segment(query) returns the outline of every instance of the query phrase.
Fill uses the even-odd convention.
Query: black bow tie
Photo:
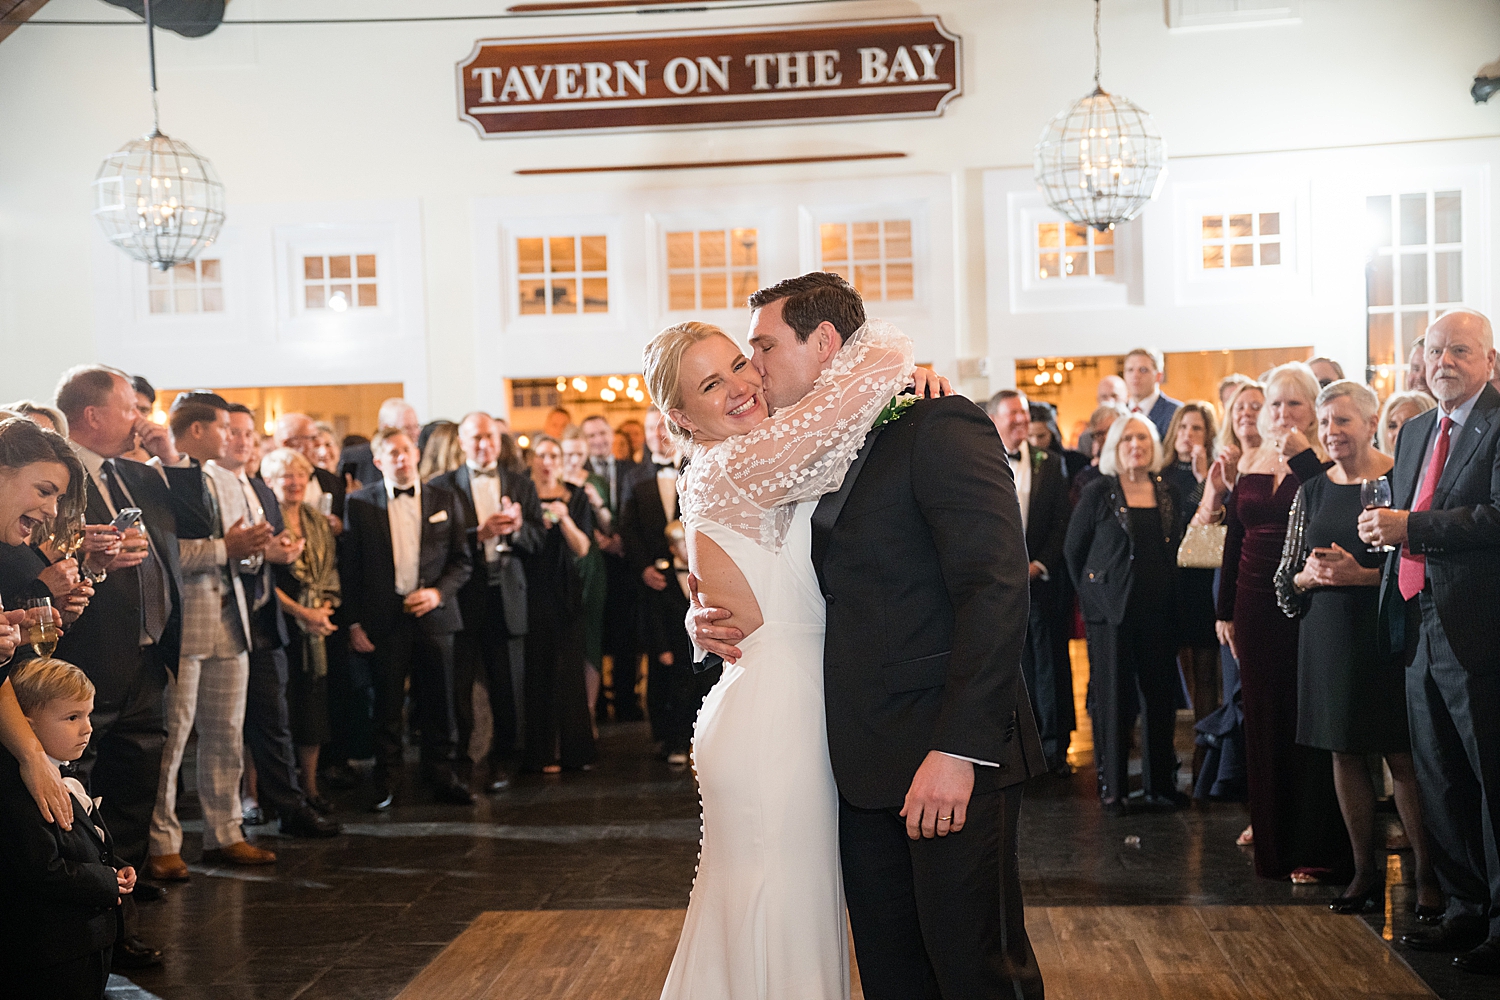
[[[1007,452],[1007,455],[1010,461],[1014,462],[1018,462],[1022,459],[1022,454],[1020,450],[1012,452]]]
[[[64,762],[60,764],[59,769],[61,776],[65,778],[70,777],[77,778],[79,774],[77,767],[76,762]]]
[[[499,478],[498,466],[494,466],[487,469],[475,469],[471,468],[471,475],[478,477],[488,477]]]
[[[414,498],[416,494],[415,486],[406,488],[395,488],[393,491],[393,499],[405,496]]]

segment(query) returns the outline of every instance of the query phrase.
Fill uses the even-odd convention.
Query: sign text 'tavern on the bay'
[[[472,53],[458,65],[459,115],[486,137],[532,134],[675,129],[935,116],[961,91],[960,39],[946,31],[936,17],[760,26],[707,33],[684,31],[478,41]]]

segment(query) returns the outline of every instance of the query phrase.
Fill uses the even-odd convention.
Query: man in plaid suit
[[[210,460],[225,458],[229,427],[229,403],[214,393],[192,392],[179,395],[172,405],[169,423],[178,452],[201,464],[208,489],[210,527],[206,538],[180,538],[182,573],[182,639],[177,675],[168,682],[166,694],[166,737],[156,803],[151,822],[148,874],[155,880],[184,881],[190,876],[181,855],[182,830],[176,814],[177,777],[190,731],[198,729],[197,785],[204,818],[203,856],[206,863],[265,864],[276,861],[275,855],[244,842],[239,790],[243,767],[243,730],[249,671],[249,617],[239,567],[241,559],[263,555],[273,533],[263,517],[255,524],[236,478]]]

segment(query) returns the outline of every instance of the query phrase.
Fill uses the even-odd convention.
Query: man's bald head
[[[314,421],[307,414],[297,413],[286,413],[277,419],[274,426],[273,437],[277,447],[290,448],[304,455],[309,461],[313,461],[319,441],[319,434]]]
[[[1447,410],[1458,406],[1481,390],[1491,376],[1495,362],[1495,356],[1492,326],[1488,318],[1474,310],[1454,309],[1439,317],[1428,329],[1425,336],[1426,380],[1431,392]]]
[[[459,425],[459,443],[467,461],[477,468],[486,469],[496,462],[500,453],[500,431],[496,421],[489,415],[481,411],[474,411],[464,416]]]
[[[380,428],[399,428],[405,431],[413,441],[417,440],[421,430],[421,425],[415,409],[403,398],[393,397],[382,402],[378,412],[378,423]]]

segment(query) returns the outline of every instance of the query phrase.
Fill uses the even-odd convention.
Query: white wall
[[[253,228],[280,211],[313,225],[319,213],[347,221],[359,205],[393,207],[416,225],[404,279],[419,281],[395,333],[370,350],[355,336],[317,362],[292,349],[273,312],[238,316],[245,334],[230,348],[203,342],[132,345],[116,300],[101,306],[99,289],[114,287],[90,215],[90,182],[103,156],[150,126],[142,28],[26,26],[0,45],[0,342],[13,349],[0,372],[0,398],[48,395],[59,368],[98,357],[125,361],[159,381],[213,385],[321,383],[346,360],[349,379],[385,378],[397,367],[415,396],[436,400],[423,417],[498,402],[497,375],[510,373],[476,307],[485,278],[476,251],[475,218],[492,199],[580,199],[608,205],[672,198],[670,190],[940,178],[952,191],[951,350],[934,354],[950,371],[958,358],[990,355],[1000,385],[1016,338],[1072,337],[1078,317],[1013,313],[987,286],[986,231],[1004,223],[985,211],[986,171],[1026,167],[1043,124],[1091,84],[1090,0],[859,0],[797,7],[397,25],[223,27],[203,40],[158,34],[163,127],[215,161],[228,190],[231,227]],[[1103,84],[1151,110],[1168,142],[1174,180],[1213,180],[1219,162],[1230,175],[1273,162],[1296,178],[1316,219],[1321,185],[1339,191],[1338,158],[1239,160],[1226,155],[1378,145],[1345,157],[1364,172],[1426,167],[1453,152],[1482,167],[1496,163],[1493,146],[1391,146],[1499,134],[1500,104],[1475,107],[1466,93],[1475,67],[1496,58],[1500,5],[1490,0],[1303,0],[1297,24],[1222,31],[1170,32],[1161,0],[1106,0]],[[965,90],[940,119],[586,137],[481,140],[456,117],[453,67],[480,37],[647,30],[897,16],[936,13],[964,43]],[[1092,333],[1069,342],[1113,349],[1140,333],[1176,349],[1189,328],[1196,344],[1268,347],[1290,341],[1278,317],[1310,315],[1290,306],[1250,322],[1240,307],[1167,303],[1173,312],[1151,315],[1171,280],[1150,278],[1145,300],[1090,317]],[[518,177],[516,168],[871,152],[906,151],[906,160],[680,172]],[[1310,272],[1315,344],[1355,361],[1360,314],[1347,261],[1320,266],[1315,226]],[[403,0],[235,0],[230,18],[410,15],[416,7]],[[51,0],[41,18],[122,16],[95,0]],[[599,371],[597,356],[561,348],[556,372]],[[473,13],[465,0],[424,0],[422,13]],[[1169,206],[1164,200],[1141,221],[1145,251]],[[625,357],[655,331],[619,329]],[[1343,291],[1318,299],[1325,272]],[[1024,190],[1024,172],[1006,175],[1007,190]],[[257,367],[243,362],[259,350],[270,360]],[[1485,302],[1495,275],[1484,271]]]

